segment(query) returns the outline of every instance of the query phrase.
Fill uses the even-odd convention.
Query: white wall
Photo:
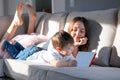
[[[72,11],[88,11],[102,9],[116,8],[120,7],[120,0],[52,0],[52,13],[64,11],[69,11],[67,12]],[[15,13],[16,7],[20,2],[26,3],[27,2],[31,4],[35,7],[36,1],[37,0],[0,0],[0,16],[5,15],[13,15]],[[23,13],[26,13],[26,11],[25,9]],[[72,3],[74,4],[71,4]]]
[[[65,0],[65,6],[66,4],[65,9],[65,11],[69,11],[67,12],[72,11],[89,11],[98,10],[102,10],[114,8],[119,8],[120,6],[120,0]],[[72,1],[73,5],[69,3],[71,3]]]
[[[101,10],[115,8],[120,8],[120,0],[52,0],[52,11],[53,13],[63,11],[69,11],[67,12],[72,11],[88,11],[97,10]]]
[[[0,16],[3,16],[4,14],[4,4],[3,0],[0,0]]]
[[[52,0],[52,13],[58,12],[65,11],[65,0]]]
[[[4,0],[4,4],[5,8],[4,7],[5,11],[5,15],[14,15],[16,8],[17,5],[22,2],[23,3],[25,4],[26,3],[32,4],[34,7],[35,1],[36,0]],[[26,9],[25,7],[23,13],[26,13]]]

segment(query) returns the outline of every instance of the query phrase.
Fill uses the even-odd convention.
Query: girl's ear
[[[60,49],[62,48],[58,47],[55,49],[59,52],[62,50]]]

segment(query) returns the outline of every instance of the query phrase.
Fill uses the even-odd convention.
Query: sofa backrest
[[[64,29],[64,25],[65,25],[66,18],[68,14],[67,12],[61,12],[52,14],[47,13],[43,15],[41,20],[38,25],[36,31],[36,33],[41,33],[39,34],[45,35],[50,38],[58,31],[61,29]]]

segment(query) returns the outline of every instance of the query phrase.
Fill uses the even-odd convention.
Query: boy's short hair
[[[56,49],[56,47],[59,47],[63,49],[66,45],[70,44],[74,44],[74,40],[72,36],[70,34],[63,30],[60,30],[60,31],[53,35],[52,40],[53,47]]]

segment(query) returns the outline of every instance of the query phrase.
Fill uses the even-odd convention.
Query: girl
[[[68,28],[68,33],[73,37],[75,44],[74,42],[74,47],[73,56],[76,57],[76,56],[79,50],[80,51],[86,51],[88,48],[88,30],[87,26],[88,22],[84,17],[75,17],[70,23],[70,24]]]

